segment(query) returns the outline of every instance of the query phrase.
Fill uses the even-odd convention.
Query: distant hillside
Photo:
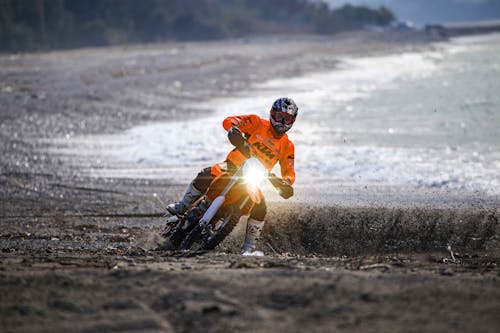
[[[113,45],[129,43],[155,42],[169,40],[194,40],[232,38],[251,34],[288,33],[334,33],[345,30],[357,29],[367,25],[386,25],[394,21],[394,14],[384,7],[376,8],[346,6],[333,10],[326,5],[305,0],[115,0],[0,0],[0,51],[16,51]]]
[[[463,22],[500,19],[500,0],[402,0],[314,0],[317,1],[322,1],[330,4],[333,8],[341,6],[347,2],[360,5],[369,4],[372,6],[384,5],[391,9],[399,19],[405,21],[409,20],[421,25],[432,23],[440,23]]]

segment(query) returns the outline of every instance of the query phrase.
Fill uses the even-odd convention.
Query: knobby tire
[[[202,248],[205,250],[211,250],[213,249],[225,239],[234,228],[239,221],[241,215],[237,213],[233,213],[235,214],[232,214],[229,220],[222,230],[218,232],[218,234],[209,241],[203,244]]]

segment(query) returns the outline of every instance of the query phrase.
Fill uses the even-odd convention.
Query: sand
[[[499,237],[499,214],[495,199],[480,197],[451,198],[441,193],[420,194],[418,203],[402,189],[388,189],[383,196],[378,189],[341,189],[331,201],[302,203],[270,202],[268,219],[259,248],[267,254],[262,258],[250,258],[237,255],[243,234],[241,224],[219,248],[209,253],[179,253],[153,249],[164,222],[163,203],[177,199],[185,187],[184,183],[162,180],[86,177],[72,157],[50,153],[50,139],[86,134],[118,133],[135,125],[196,116],[207,110],[189,107],[211,98],[230,96],[268,78],[292,76],[336,68],[336,57],[428,50],[432,39],[421,33],[348,33],[335,36],[256,37],[231,41],[175,43],[0,56],[0,171],[0,327],[3,332],[89,332],[128,331],[146,332],[237,331],[431,331],[497,332],[500,328]],[[401,198],[402,205],[394,204],[394,198]],[[334,200],[349,195],[355,199]],[[86,161],[98,166],[98,161]]]

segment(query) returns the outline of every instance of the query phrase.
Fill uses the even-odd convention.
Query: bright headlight
[[[266,170],[264,166],[255,158],[249,158],[245,163],[243,169],[243,173],[244,181],[248,184],[254,187],[259,187],[262,182],[266,177]]]

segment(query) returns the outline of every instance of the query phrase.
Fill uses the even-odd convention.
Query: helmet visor
[[[280,123],[288,125],[292,125],[294,122],[296,117],[288,113],[279,111],[274,111],[273,117],[275,121],[276,121]]]

